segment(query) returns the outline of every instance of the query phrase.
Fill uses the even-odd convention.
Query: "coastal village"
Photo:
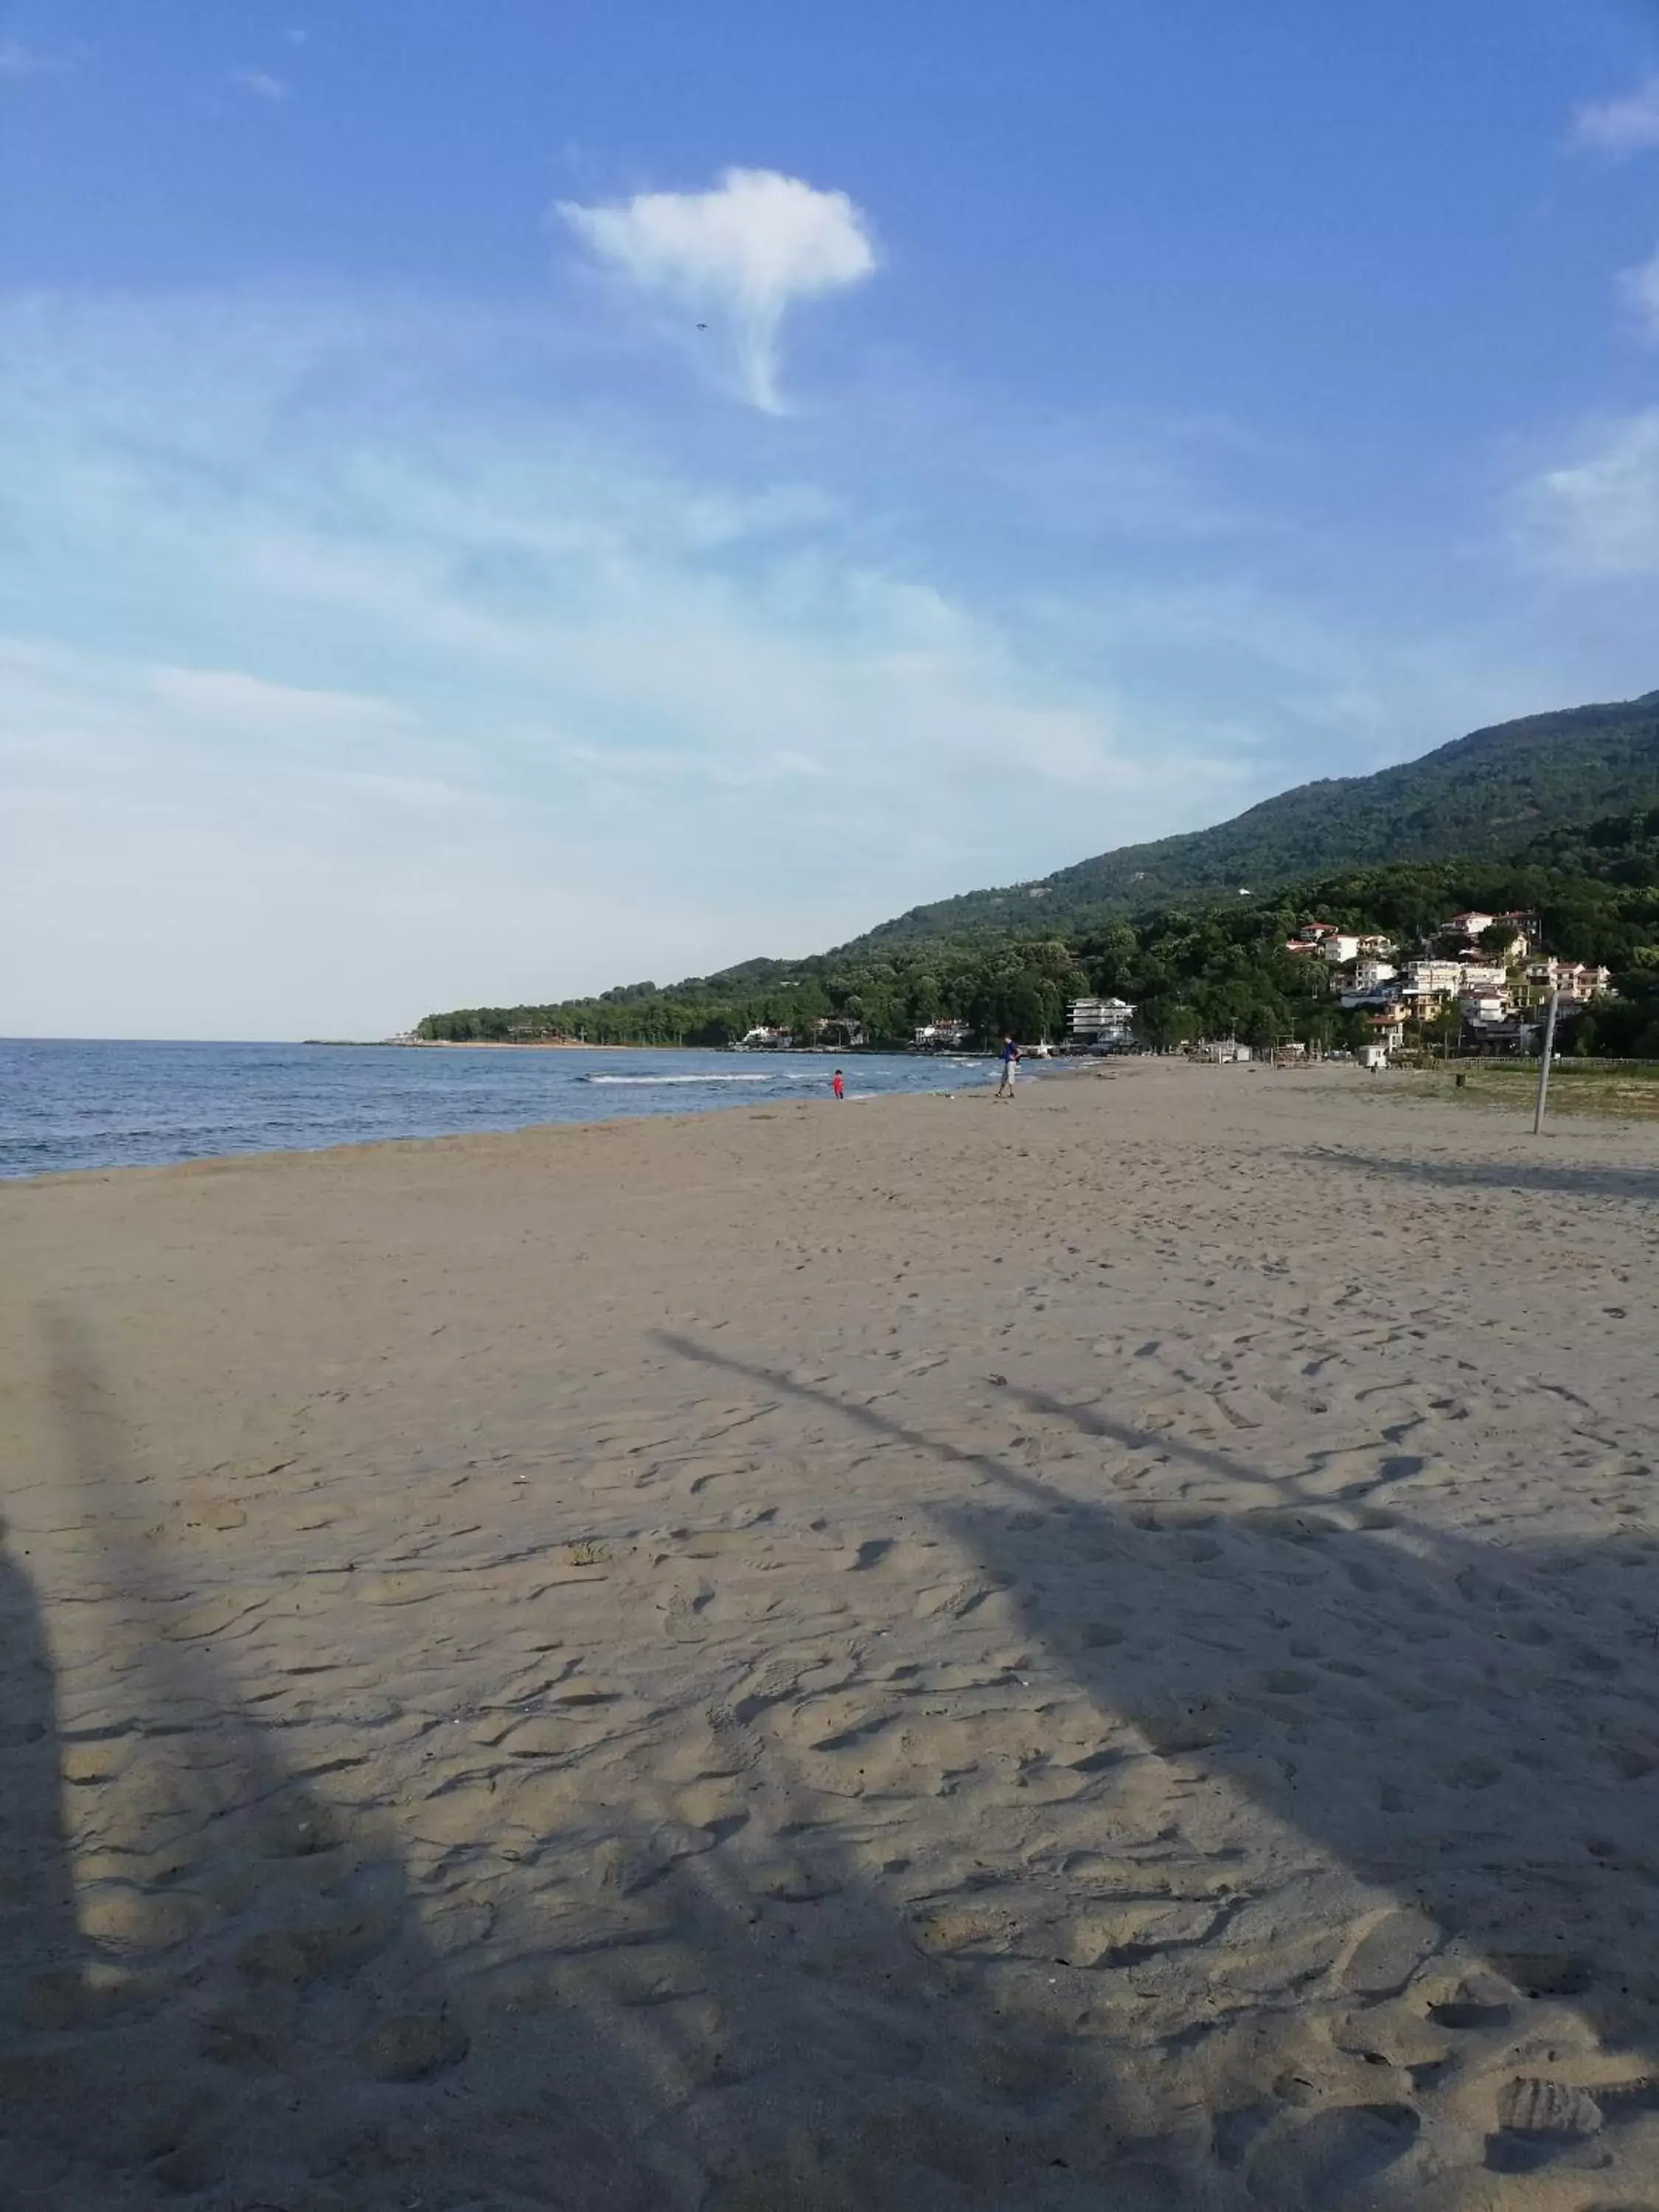
[[[1382,1066],[1414,1038],[1420,1050],[1431,1033],[1443,1048],[1479,1054],[1526,1054],[1536,1050],[1550,994],[1557,996],[1558,1017],[1570,1016],[1611,987],[1607,968],[1563,960],[1540,951],[1540,924],[1534,913],[1468,911],[1451,916],[1424,946],[1407,957],[1386,936],[1348,933],[1322,921],[1306,923],[1286,944],[1290,954],[1328,963],[1343,1009],[1363,1014],[1370,1036],[1359,1053],[1369,1066]]]
[[[1607,967],[1561,958],[1542,951],[1540,918],[1534,912],[1469,910],[1451,916],[1408,949],[1382,933],[1354,932],[1318,919],[1304,923],[1285,944],[1288,956],[1325,963],[1332,1001],[1364,1024],[1359,1042],[1341,1054],[1377,1070],[1400,1057],[1434,1052],[1481,1056],[1525,1056],[1538,1051],[1552,994],[1563,1024],[1612,988]],[[1115,996],[1089,994],[1069,1000],[1063,1038],[1022,1040],[1032,1052],[1104,1054],[1138,1049],[1137,1007]],[[859,1021],[832,1018],[814,1022],[805,1036],[774,1024],[751,1027],[734,1046],[748,1051],[857,1050],[869,1042]],[[921,1053],[961,1053],[983,1042],[965,1020],[944,1017],[915,1028],[909,1048]],[[1181,1047],[1189,1056],[1211,1061],[1250,1061],[1259,1048],[1230,1037],[1198,1039]],[[1308,1047],[1287,1039],[1270,1049],[1280,1058],[1305,1059]]]

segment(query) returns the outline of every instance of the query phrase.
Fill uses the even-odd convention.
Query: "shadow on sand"
[[[55,1692],[38,1599],[18,1559],[4,1564],[8,1616],[3,1674],[10,1743],[12,1703],[24,1692],[23,1750],[5,1753],[4,1866],[24,1867],[38,1930],[27,1956],[8,1948],[5,2142],[14,2204],[117,2207],[166,2201],[272,2206],[292,2203],[319,2140],[392,2147],[383,2122],[399,2084],[436,2070],[464,2051],[394,1852],[289,1766],[256,1709],[276,1686],[235,1683],[212,1648],[219,1622],[193,1615],[143,1517],[113,1400],[85,1329],[60,1312],[43,1317],[67,1484],[59,1490],[61,1528],[80,1570],[64,1680]],[[94,1803],[78,1831],[72,1881],[60,1805],[65,1790]],[[11,1794],[19,1766],[32,1776],[27,1799]],[[234,2167],[236,2193],[218,2193]]]
[[[24,1990],[33,1984],[42,2004],[53,1984],[73,1990],[80,1980],[82,1949],[66,1853],[53,1668],[32,1583],[23,1566],[9,1553],[5,1524],[0,1521],[0,1661],[5,1692],[0,1708],[0,1955],[7,1970],[0,1989],[0,2037],[13,2045],[29,2024]]]
[[[392,1814],[371,1782],[372,1736],[398,1701],[340,1715],[349,1749],[297,1771],[289,1759],[331,1695],[325,1679],[302,1708],[293,1680],[264,1679],[239,1643],[234,1591],[202,1605],[147,1522],[112,1389],[86,1328],[61,1313],[48,1318],[52,1391],[65,1462],[76,1614],[56,1689],[37,1596],[20,1561],[4,1561],[3,1872],[9,1929],[27,1929],[0,1966],[0,2142],[12,2207],[88,2212],[946,2212],[956,2206],[1170,2212],[1188,2197],[1122,2119],[1096,2070],[1067,2063],[1061,2038],[1002,2020],[979,1999],[975,1966],[933,1957],[848,1860],[835,1828],[801,1820],[795,1780],[740,1707],[724,1719],[723,1753],[704,1778],[742,1795],[744,1809],[689,1829],[653,1803],[592,1804],[586,1836],[552,1835],[479,1882],[471,1835],[468,1878],[450,1893],[441,1851],[410,1874],[407,1840],[441,1814],[446,1782]],[[82,1793],[71,1863],[60,1810],[63,1790]]]
[[[349,1752],[296,1772],[283,1741],[310,1741],[283,1684],[214,1653],[234,1607],[200,1619],[146,1527],[110,1389],[84,1329],[52,1322],[53,1387],[77,1501],[81,1603],[98,1625],[53,1674],[27,1572],[4,1563],[3,1905],[9,1937],[0,2062],[9,2205],[213,2212],[655,2212],[1232,2211],[1421,2205],[1413,2175],[1434,2070],[1379,2046],[1374,2092],[1311,2115],[1285,2094],[1160,2115],[1120,2095],[1109,2043],[1010,2006],[996,1960],[927,1951],[912,1921],[851,1865],[835,1821],[799,1818],[787,1759],[757,1723],[765,1692],[727,1717],[718,1779],[742,1808],[690,1831],[644,1806],[590,1808],[589,1820],[638,1830],[568,1922],[538,1893],[563,1894],[581,1838],[562,1835],[465,1889],[466,1940],[456,1942],[441,1852],[415,1877],[368,1775],[375,1711],[343,1714]],[[1247,1516],[1170,1522],[1085,1500],[775,1371],[672,1337],[676,1353],[804,1400],[962,1470],[969,1480],[937,1517],[1122,1738],[1079,1784],[1110,1792],[1115,1761],[1169,1759],[1225,1784],[1371,1886],[1380,1907],[1333,1965],[1351,2007],[1385,2020],[1421,1965],[1450,1943],[1464,1963],[1437,1997],[1439,2043],[1508,2046],[1534,2007],[1571,2006],[1622,2081],[1593,2104],[1527,2105],[1487,2136],[1472,2176],[1576,2164],[1653,2100],[1618,2057],[1654,2048],[1655,1585],[1645,1544],[1504,1554],[1411,1537],[1368,1495]],[[1236,1475],[1239,1462],[1116,1423],[1106,1410],[1030,1395],[1026,1410],[1115,1447],[1186,1451]],[[1079,1984],[1158,1972],[1156,1942],[1085,1961]],[[76,1830],[74,1910],[60,1792],[96,1792]],[[1630,1621],[1614,1644],[1588,1641],[1580,1616]]]
[[[1608,2132],[1659,2109],[1659,1542],[1645,1533],[1579,1547],[1487,1547],[1407,1524],[1389,1509],[1392,1486],[1421,1464],[1402,1454],[1376,1478],[1316,1498],[1290,1477],[1032,1390],[1007,1392],[1029,1413],[1125,1452],[1178,1457],[1209,1474],[1274,1486],[1283,1504],[1248,1511],[1139,1510],[1070,1494],[988,1454],[965,1451],[855,1402],[684,1338],[661,1339],[684,1357],[740,1374],[972,1474],[973,1493],[932,1513],[1016,1607],[1024,1629],[1103,1712],[1129,1722],[1145,1746],[1246,1797],[1398,1908],[1379,1912],[1334,1975],[1358,2008],[1377,2007],[1377,2102],[1334,2115],[1273,2172],[1268,2202],[1380,2204],[1389,2168],[1410,2151],[1420,2128],[1416,2096],[1453,2069],[1431,2059],[1413,2077],[1405,2034],[1389,2057],[1389,2004],[1439,1960],[1436,1999],[1419,2024],[1447,2050],[1490,2051],[1497,2065],[1483,2156],[1487,2173],[1605,2165]],[[1559,2020],[1564,2008],[1581,2023],[1577,2056],[1605,2069],[1594,2097],[1510,2078],[1531,2018]],[[1272,2120],[1267,2109],[1236,2118],[1231,2140]],[[1138,1755],[1127,1745],[1091,1763],[1104,1768]],[[1562,2056],[1539,2038],[1538,2069]]]
[[[1296,1157],[1386,1177],[1447,1189],[1504,1189],[1537,1194],[1558,1194],[1651,1202],[1659,1201],[1659,1167],[1516,1158],[1480,1161],[1375,1155],[1321,1144]]]

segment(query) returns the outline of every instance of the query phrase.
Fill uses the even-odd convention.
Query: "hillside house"
[[[1502,992],[1508,988],[1508,969],[1503,964],[1465,959],[1460,963],[1462,971],[1461,987],[1465,993]]]
[[[1498,957],[1508,963],[1523,958],[1536,939],[1540,926],[1538,915],[1528,911],[1513,910],[1498,915],[1474,911],[1453,916],[1442,926],[1442,936],[1460,938],[1471,945],[1487,930],[1497,925],[1504,925],[1510,933]]]
[[[1401,1000],[1401,991],[1398,983],[1386,981],[1368,990],[1349,989],[1340,993],[1339,1002],[1345,1010],[1365,1012],[1386,1012],[1391,1009],[1398,1011]]]
[[[1322,921],[1311,921],[1300,927],[1287,942],[1286,950],[1294,953],[1329,957],[1334,957],[1325,948],[1341,934],[1334,925]]]
[[[1611,983],[1610,971],[1603,966],[1557,959],[1552,956],[1528,961],[1524,972],[1526,982],[1538,991],[1558,990],[1565,1001],[1583,1003],[1607,992]]]
[[[1465,968],[1459,961],[1421,958],[1408,962],[1401,988],[1401,996],[1411,1002],[1414,1012],[1425,1012],[1449,1000],[1462,988]]]
[[[1517,1014],[1499,1023],[1466,1026],[1463,1041],[1465,1049],[1474,1053],[1496,1056],[1534,1054],[1541,1033],[1541,1023]]]
[[[1521,957],[1528,948],[1535,946],[1541,931],[1541,920],[1537,913],[1528,910],[1510,910],[1496,917],[1497,921],[1512,925],[1516,938],[1522,940],[1522,951],[1513,957]]]
[[[1397,969],[1388,961],[1376,956],[1362,956],[1354,963],[1353,988],[1358,993],[1370,994],[1396,977]]]
[[[1104,998],[1091,995],[1070,1001],[1068,1007],[1068,1032],[1074,1043],[1099,1045],[1121,1043],[1128,1038],[1137,1008],[1116,997]]]

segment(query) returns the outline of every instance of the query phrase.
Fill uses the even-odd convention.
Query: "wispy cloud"
[[[1522,547],[1534,562],[1571,580],[1597,581],[1659,576],[1659,407],[1604,423],[1589,438],[1580,459],[1543,472],[1522,491]]]
[[[1601,102],[1581,105],[1575,112],[1571,133],[1574,143],[1617,158],[1659,148],[1659,74],[1650,77],[1632,93]]]
[[[38,300],[0,307],[0,440],[21,459],[0,488],[0,520],[24,556],[0,581],[0,631],[33,641],[0,657],[0,763],[14,851],[33,856],[0,883],[0,936],[50,936],[52,960],[6,979],[0,1030],[62,1022],[161,1031],[186,1019],[195,1030],[375,1032],[440,1004],[601,988],[625,969],[707,969],[756,951],[833,942],[923,896],[1036,872],[1071,854],[1054,823],[1076,804],[1095,843],[1182,824],[1245,789],[1191,730],[1127,710],[1109,679],[1028,649],[1017,613],[932,577],[925,556],[868,543],[859,509],[793,472],[670,463],[659,447],[562,398],[514,401],[502,415],[455,404],[476,357],[499,361],[512,342],[493,321],[284,298],[153,302]],[[316,959],[289,943],[280,918],[301,876]],[[423,869],[452,887],[427,913],[413,890]]]
[[[143,682],[149,693],[173,714],[232,739],[248,738],[264,744],[312,739],[328,745],[356,736],[392,737],[410,729],[409,719],[386,700],[371,694],[330,690],[269,682],[239,671],[163,665],[148,672]]]
[[[846,193],[820,189],[776,172],[730,168],[714,188],[700,192],[644,192],[615,206],[557,203],[556,213],[595,259],[641,298],[675,311],[700,330],[713,330],[732,350],[739,387],[752,404],[779,412],[778,355],[782,319],[791,305],[854,285],[875,270],[878,258],[866,220]]]
[[[1414,671],[1311,593],[1249,578],[1261,551],[1224,533],[1103,543],[1060,528],[1061,461],[1036,514],[994,473],[974,473],[971,506],[907,463],[916,418],[790,416],[757,441],[751,419],[634,416],[578,333],[464,305],[260,294],[167,299],[37,297],[0,303],[0,530],[18,556],[0,568],[0,787],[7,792],[8,866],[0,872],[0,944],[30,939],[41,956],[0,966],[0,1030],[377,1034],[438,1005],[561,996],[633,974],[704,971],[753,953],[830,945],[922,898],[1034,875],[1088,852],[1217,820],[1301,775],[1370,764],[1562,691],[1509,635],[1474,684],[1468,661]]]
[[[1637,314],[1649,337],[1659,341],[1659,249],[1656,251],[1648,261],[1622,274],[1620,281],[1626,298]]]
[[[270,72],[255,69],[244,69],[233,71],[232,82],[241,90],[256,98],[272,104],[281,104],[291,98],[292,88],[288,82]]]

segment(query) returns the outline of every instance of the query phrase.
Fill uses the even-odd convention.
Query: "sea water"
[[[210,1157],[689,1111],[778,1099],[829,1098],[836,1061],[827,1055],[677,1050],[537,1049],[0,1040],[0,1176],[172,1163]],[[886,1094],[972,1088],[996,1079],[994,1060],[860,1054],[842,1061],[849,1102]]]

